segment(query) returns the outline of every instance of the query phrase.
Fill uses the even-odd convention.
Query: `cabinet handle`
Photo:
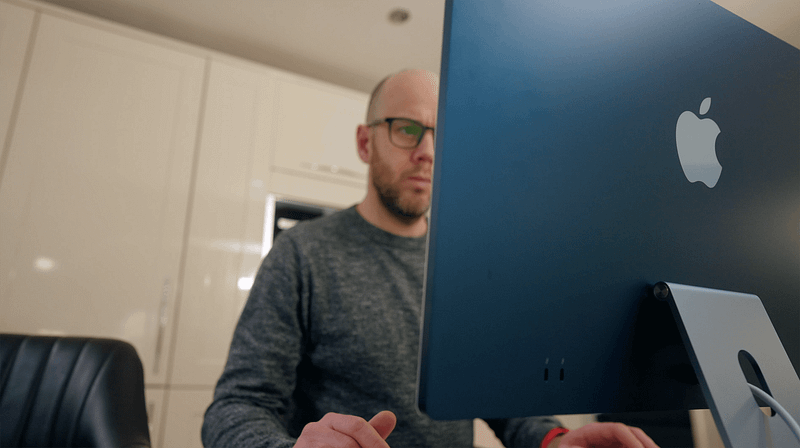
[[[170,282],[169,278],[166,278],[163,284],[161,294],[161,299],[158,325],[153,372],[155,374],[159,374],[160,364],[160,359],[163,343],[164,334],[166,329],[167,321],[167,309],[169,300]]]
[[[350,177],[356,179],[362,180],[366,177],[363,174],[351,169],[346,168],[335,165],[331,165],[303,162],[300,167],[322,173]]]

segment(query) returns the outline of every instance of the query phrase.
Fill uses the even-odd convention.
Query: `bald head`
[[[388,118],[412,120],[427,128],[435,128],[437,118],[439,76],[425,70],[406,70],[390,76],[380,82],[373,92],[367,114],[367,123],[358,126],[356,134],[357,150],[360,159],[369,165],[367,194],[363,202],[357,206],[359,213],[370,223],[391,233],[403,236],[418,237],[426,233],[427,223],[424,214],[430,205],[432,169],[435,150],[433,132],[422,133],[422,138],[413,148],[399,147],[392,142],[391,123],[384,120]]]
[[[439,78],[435,73],[421,69],[413,69],[409,70],[404,70],[386,77],[377,84],[371,95],[366,118],[367,124],[381,117],[389,102],[400,94],[407,100],[412,100],[415,98],[408,98],[409,95],[413,96],[438,97]]]

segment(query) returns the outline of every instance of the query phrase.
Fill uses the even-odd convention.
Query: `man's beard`
[[[384,207],[402,221],[407,222],[412,222],[425,214],[430,206],[430,198],[420,197],[409,192],[410,197],[403,198],[399,188],[391,183],[391,171],[382,161],[376,153],[373,163],[372,170],[373,185],[376,189],[380,200]],[[409,176],[405,173],[400,178],[401,180]]]

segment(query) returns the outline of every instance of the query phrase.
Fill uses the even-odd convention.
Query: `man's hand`
[[[350,415],[331,413],[326,414],[320,421],[306,425],[296,443],[294,448],[389,448],[385,440],[394,429],[396,424],[396,417],[391,411],[382,411],[376,415],[368,422],[362,418]]]
[[[557,438],[547,447],[569,448],[659,448],[641,429],[627,426],[620,423],[593,423],[571,431],[563,436]]]

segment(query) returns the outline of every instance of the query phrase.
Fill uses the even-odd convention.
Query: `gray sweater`
[[[207,411],[201,433],[205,447],[292,447],[305,424],[321,419],[328,412],[357,415],[367,419],[386,408],[398,416],[398,425],[387,441],[391,447],[472,447],[472,421],[434,422],[415,408],[415,396],[425,245],[425,238],[408,238],[394,235],[372,226],[360,216],[354,207],[327,217],[302,223],[280,234],[260,269],[233,337],[227,364],[215,390],[214,401]],[[559,424],[551,418],[489,422],[507,445],[537,447],[546,432]]]

